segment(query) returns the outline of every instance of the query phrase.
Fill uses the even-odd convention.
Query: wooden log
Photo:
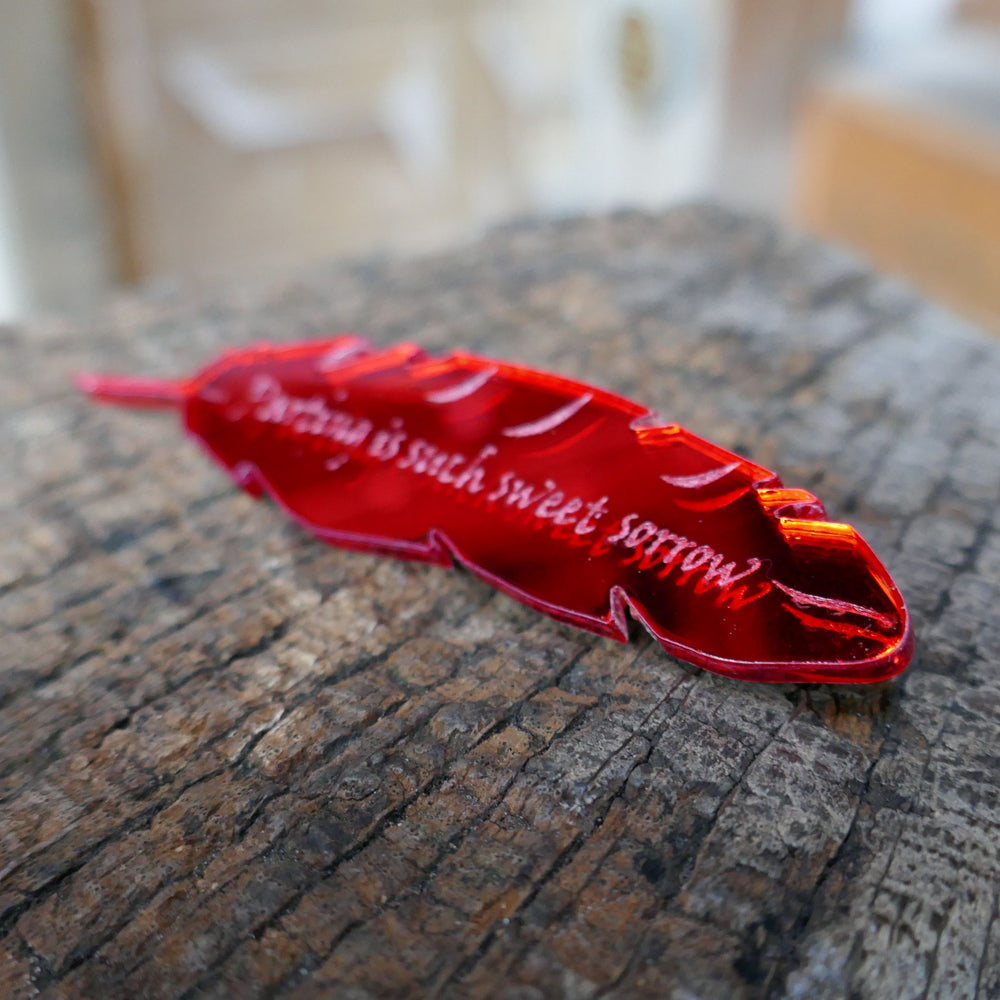
[[[56,998],[359,997],[994,997],[1000,995],[998,872],[1000,804],[1000,346],[829,248],[777,234],[765,224],[705,208],[511,227],[458,254],[425,260],[337,265],[273,284],[196,296],[176,291],[120,300],[90,324],[49,322],[0,333],[0,797],[0,996]],[[327,548],[234,488],[165,415],[96,409],[68,387],[74,370],[114,369],[161,376],[189,371],[228,344],[309,337],[339,330],[361,331],[379,344],[412,338],[437,351],[458,344],[609,386],[822,495],[833,517],[855,522],[894,572],[916,618],[918,659],[895,683],[871,687],[771,686],[735,682],[681,664],[639,635],[627,647],[556,624],[462,573]]]

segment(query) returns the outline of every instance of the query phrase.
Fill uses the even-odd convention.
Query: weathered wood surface
[[[1000,996],[1000,762],[1000,348],[831,250],[777,236],[765,225],[708,209],[505,230],[455,256],[420,262],[328,268],[286,283],[191,300],[175,293],[119,303],[90,328],[52,324],[0,335],[2,554],[0,561],[0,997],[352,997],[948,998]],[[729,681],[677,663],[641,637],[626,647],[554,624],[464,574],[329,549],[232,488],[168,416],[94,409],[66,388],[69,372],[100,367],[163,375],[188,371],[226,345],[344,330],[362,331],[381,344],[408,337],[435,349],[460,344],[604,384],[780,471],[787,483],[815,489],[834,516],[857,523],[895,573],[915,615],[918,661],[897,683],[871,688],[764,686]]]

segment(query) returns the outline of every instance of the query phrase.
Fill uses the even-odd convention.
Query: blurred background
[[[507,217],[589,213],[622,207],[659,208],[681,201],[711,199],[756,212],[845,244],[981,324],[1000,332],[1000,0],[168,0],[0,0],[0,319],[90,308],[113,288],[144,283],[200,282],[299,266],[329,256],[436,251],[460,244]]]

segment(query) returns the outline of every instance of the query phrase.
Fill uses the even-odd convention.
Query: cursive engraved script
[[[526,513],[536,527],[572,528],[571,536],[590,536],[610,511],[606,494],[595,500],[566,494],[552,478],[535,485],[508,468],[489,484],[487,463],[501,453],[498,444],[484,444],[473,457],[443,449],[425,438],[410,438],[401,417],[392,417],[385,427],[375,427],[371,420],[341,408],[331,407],[322,396],[298,397],[287,392],[273,375],[257,374],[248,386],[253,418],[263,424],[285,428],[291,433],[327,440],[340,447],[323,464],[328,471],[337,471],[360,454],[380,463],[392,462],[399,471],[428,478],[459,493],[472,496],[483,493],[490,508]],[[736,585],[761,571],[761,560],[752,556],[740,566],[710,546],[683,536],[632,511],[619,519],[592,547],[591,556],[608,554],[614,546],[630,553],[623,565],[635,565],[639,571],[656,570],[658,577],[681,587],[690,585],[697,594],[715,591],[717,604],[737,609],[768,594],[772,583],[760,579],[754,589]],[[573,402],[577,409],[590,398]]]

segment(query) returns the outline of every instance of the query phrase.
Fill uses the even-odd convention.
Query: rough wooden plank
[[[121,301],[89,326],[51,323],[0,334],[2,557],[0,575],[0,995],[18,997],[544,997],[988,997],[1000,995],[997,864],[1000,850],[1000,348],[837,253],[707,207],[673,213],[510,228],[455,257],[323,268],[295,280],[192,300],[180,294]],[[66,388],[71,371],[98,367],[168,374],[190,369],[226,344],[309,336],[338,329],[363,331],[379,344],[412,337],[434,349],[460,344],[608,385],[819,492],[833,515],[856,522],[894,571],[915,613],[918,662],[892,685],[864,688],[748,685],[674,662],[641,636],[625,647],[554,624],[464,574],[325,548],[233,489],[165,417],[93,409]]]

